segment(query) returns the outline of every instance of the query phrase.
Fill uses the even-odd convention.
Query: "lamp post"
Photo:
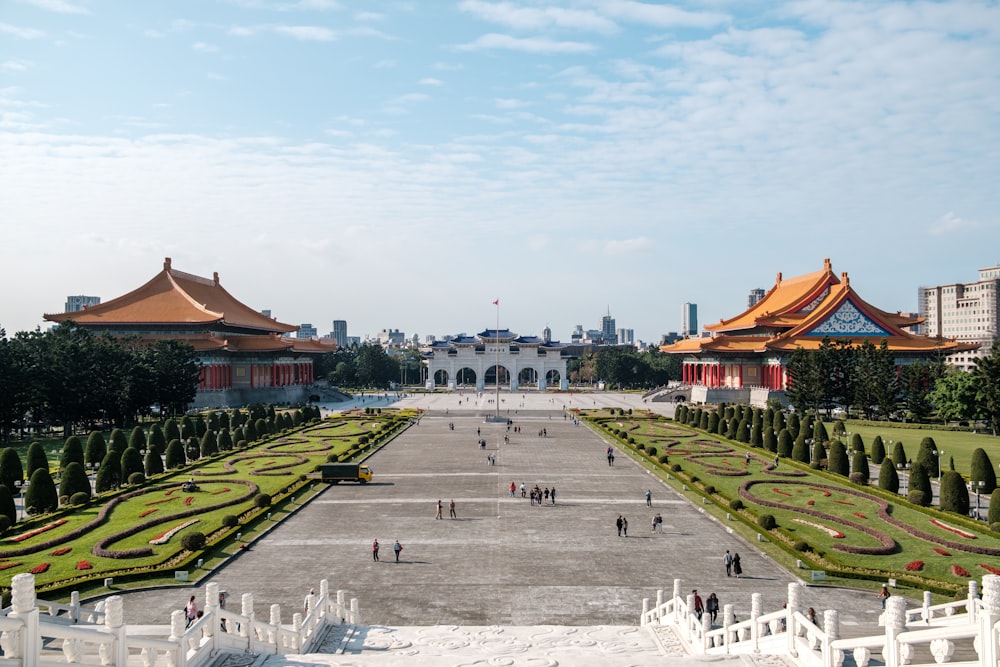
[[[897,467],[900,472],[900,478],[902,482],[902,495],[906,497],[908,482],[908,475],[905,475],[905,472],[909,469],[910,465],[907,463],[896,463]]]
[[[938,450],[933,450],[933,454],[937,456],[938,460],[938,482],[940,487],[942,473],[942,469],[941,460],[945,452],[943,449]]]
[[[985,481],[981,480],[977,480],[975,481],[970,481],[969,486],[975,491],[976,497],[976,504],[975,517],[978,521],[980,517],[980,493],[981,489],[985,487]]]
[[[24,512],[24,482],[21,480],[17,480],[14,482],[16,491],[14,495],[21,499],[20,506],[20,511],[19,520],[23,520],[25,515]]]

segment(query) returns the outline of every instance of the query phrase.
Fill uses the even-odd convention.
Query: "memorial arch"
[[[428,368],[427,389],[468,387],[473,386],[479,391],[496,386],[498,375],[501,386],[513,391],[530,387],[540,390],[551,388],[568,389],[566,346],[557,342],[545,341],[535,336],[520,336],[508,330],[488,329],[474,336],[459,336],[447,341],[436,341],[423,350],[424,360]]]

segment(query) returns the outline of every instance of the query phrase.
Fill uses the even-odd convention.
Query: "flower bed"
[[[62,547],[51,552],[51,556],[58,556],[63,555],[70,552],[73,549],[70,547]]]
[[[79,560],[76,566],[76,570],[87,570],[92,569],[92,565],[89,561],[83,560]]]
[[[217,495],[223,493],[229,492],[231,489],[228,487],[224,487],[224,488],[217,490],[211,492],[212,495]]]
[[[980,567],[986,570],[991,574],[1000,575],[1000,569],[989,565],[983,564],[979,564]]]
[[[951,526],[937,519],[931,519],[930,523],[940,528],[947,530],[967,539],[976,539],[976,535],[953,526]]]
[[[38,528],[10,538],[14,542],[21,542],[37,535],[53,529],[64,524],[69,520],[66,519],[59,519],[59,520]]]
[[[167,543],[178,532],[200,521],[200,519],[192,519],[179,524],[166,531],[149,541],[149,544],[156,545],[161,545]]]
[[[193,496],[189,496],[184,499],[184,505],[186,506],[190,506],[195,498]]]
[[[22,565],[22,562],[4,562],[0,564],[0,570],[4,570],[8,569]]]
[[[820,487],[810,486],[809,489],[815,491],[822,493],[825,497],[829,497],[833,494],[828,490],[824,489]]]
[[[951,553],[943,549],[938,547],[933,547],[933,551],[942,556],[951,556]]]
[[[170,497],[172,498],[166,498],[152,501],[145,503],[148,506],[156,505],[170,501],[177,500],[177,498]]]
[[[154,508],[143,511],[137,517],[141,518],[158,511],[158,508]]]
[[[48,570],[50,566],[48,562],[43,562],[30,569],[30,573],[35,575],[44,573]]]
[[[971,576],[969,572],[959,565],[953,564],[951,567],[951,571],[954,576],[964,578],[968,578]]]
[[[791,520],[794,522],[804,524],[820,530],[837,539],[841,539],[846,536],[840,531],[821,524],[796,517]]]
[[[776,487],[774,487],[770,490],[775,493],[789,497],[791,497],[792,494],[789,493],[781,490]]]
[[[858,512],[854,512],[853,515],[861,519],[867,519],[867,516],[862,513]]]
[[[920,560],[916,560],[907,564],[904,569],[908,572],[917,572],[923,570],[924,565],[924,561]]]

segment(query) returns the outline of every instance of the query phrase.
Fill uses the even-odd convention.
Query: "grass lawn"
[[[34,571],[39,590],[67,587],[85,588],[88,581],[134,572],[155,577],[157,571],[168,572],[194,556],[180,547],[182,534],[192,531],[201,532],[228,548],[238,548],[231,537],[238,531],[246,531],[245,539],[264,528],[262,521],[276,521],[286,514],[294,496],[299,503],[319,483],[304,477],[334,453],[343,460],[360,460],[374,450],[372,446],[358,444],[363,435],[372,439],[381,431],[404,428],[409,414],[386,409],[380,414],[339,416],[257,442],[244,449],[234,450],[194,462],[182,469],[155,476],[140,486],[100,497],[82,508],[69,508],[13,526],[0,537],[0,586],[7,593],[13,574]],[[275,498],[274,506],[258,509],[253,498],[262,492]],[[200,490],[193,492],[182,492],[180,483],[194,478]],[[236,516],[240,525],[227,531],[222,523],[225,516]],[[214,556],[211,543],[202,556],[210,565]]]
[[[700,504],[699,497],[707,499],[731,522],[742,521],[750,537],[759,532],[786,552],[786,563],[800,559],[831,574],[883,581],[891,577],[907,580],[915,586],[927,585],[957,592],[966,590],[968,579],[1000,571],[1000,536],[969,518],[910,505],[899,496],[874,487],[852,484],[845,478],[782,459],[774,466],[774,453],[701,432],[653,414],[611,415],[609,411],[586,411],[581,414],[660,475],[681,486],[681,491]],[[779,528],[768,532],[757,525],[759,516],[772,514]],[[731,509],[730,502],[738,498],[746,509]],[[656,460],[665,453],[669,461],[664,465]]]
[[[972,452],[978,448],[984,448],[994,464],[1000,464],[1000,437],[979,433],[960,431],[943,431],[922,429],[870,426],[847,420],[844,425],[849,433],[857,433],[861,435],[866,449],[870,454],[872,441],[876,435],[881,436],[885,446],[887,456],[891,455],[894,442],[902,442],[908,459],[915,459],[921,442],[926,437],[932,437],[939,450],[944,450],[944,457],[941,462],[943,470],[948,470],[948,460],[954,457],[955,469],[968,479]],[[845,444],[849,444],[850,434],[844,438]]]

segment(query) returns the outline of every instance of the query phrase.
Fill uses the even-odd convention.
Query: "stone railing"
[[[162,626],[131,628],[125,623],[122,597],[110,596],[93,608],[82,607],[75,592],[69,605],[36,599],[33,574],[19,574],[12,579],[12,603],[0,616],[0,667],[48,667],[61,664],[74,664],[86,667],[127,667],[130,656],[136,656],[144,667],[202,667],[211,663],[219,651],[260,654],[306,653],[322,638],[324,627],[346,623],[357,625],[361,620],[357,599],[351,599],[347,606],[343,590],[331,597],[327,580],[320,581],[319,592],[308,614],[294,613],[290,624],[283,624],[280,606],[271,604],[267,620],[256,618],[252,593],[242,595],[240,612],[219,608],[219,584],[207,584],[203,616],[188,625],[183,610],[172,611],[169,626]]]
[[[712,627],[707,613],[697,618],[693,596],[681,597],[681,580],[674,580],[672,597],[665,598],[663,590],[658,591],[656,604],[650,608],[649,598],[644,599],[640,625],[670,625],[691,653],[700,655],[759,654],[779,655],[805,667],[841,667],[848,652],[858,667],[867,667],[873,653],[880,653],[885,667],[949,664],[958,653],[961,661],[954,664],[996,667],[1000,656],[1000,575],[985,575],[980,599],[978,582],[970,581],[966,600],[937,605],[930,605],[931,595],[925,592],[922,606],[907,610],[907,599],[899,595],[889,598],[874,635],[841,639],[839,611],[824,611],[822,624],[809,621],[801,606],[803,584],[789,584],[787,601],[781,610],[762,614],[760,593],[752,594],[750,619],[736,622],[732,604],[723,606],[721,627]]]

